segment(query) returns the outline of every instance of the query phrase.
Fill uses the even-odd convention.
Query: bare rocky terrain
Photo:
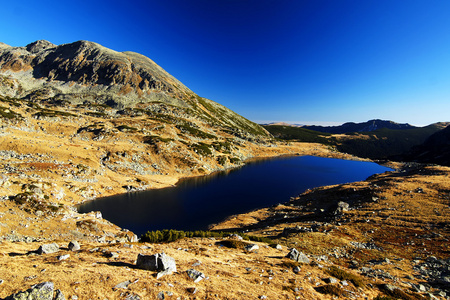
[[[77,204],[99,197],[173,185],[181,178],[206,175],[212,172],[240,166],[251,158],[287,155],[312,155],[350,159],[359,159],[320,144],[276,142],[266,130],[212,101],[197,96],[150,60],[135,53],[118,53],[91,42],[80,42],[59,46],[41,40],[24,47],[0,45],[0,299],[448,299],[450,295],[450,259],[449,246],[450,194],[449,167],[388,162],[395,171],[373,176],[365,181],[317,188],[293,197],[282,204],[229,218],[212,229],[219,231],[237,231],[237,236],[185,238],[169,243],[144,243],[132,232],[121,228],[102,218],[98,211],[80,215],[75,208]],[[242,240],[240,235],[268,238],[261,242]]]

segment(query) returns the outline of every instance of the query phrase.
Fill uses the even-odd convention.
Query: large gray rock
[[[153,271],[177,272],[175,259],[169,256],[164,253],[157,253],[159,254],[149,255],[138,254],[136,265],[138,268]]]
[[[55,243],[51,243],[53,244],[45,244],[41,245],[37,251],[37,253],[41,255],[44,254],[48,254],[55,253],[59,251],[59,246]]]
[[[297,249],[293,248],[291,250],[286,257],[295,261],[296,261],[303,263],[308,264],[310,263],[310,259],[302,252],[299,252]]]
[[[32,288],[26,291],[17,293],[13,295],[12,295],[7,299],[16,300],[53,300],[54,288],[54,284],[51,282],[44,282],[39,284],[32,286]]]

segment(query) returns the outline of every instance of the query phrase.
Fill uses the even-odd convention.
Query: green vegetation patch
[[[245,240],[260,242],[271,244],[274,243],[269,238],[254,236],[233,232],[226,232],[204,231],[185,231],[167,229],[160,231],[161,230],[153,231],[148,231],[140,237],[141,242],[157,243],[170,242],[185,238],[195,238],[193,237],[207,238],[211,237],[218,238],[222,238],[228,236],[235,235],[239,235]]]
[[[226,154],[230,154],[232,149],[232,146],[230,142],[228,141],[224,141],[222,142],[214,142],[210,145],[217,151],[222,152]]]
[[[326,272],[331,276],[332,276],[340,280],[345,280],[353,282],[353,284],[357,287],[362,287],[366,286],[362,278],[358,276],[351,273],[345,271],[335,266],[331,266]]]
[[[320,143],[325,144],[329,143],[329,139],[325,138],[332,135],[328,133],[324,133],[307,129],[299,127],[279,125],[264,125],[263,127],[268,131],[276,138],[287,140],[296,140],[302,142]]]
[[[209,145],[204,143],[200,143],[195,143],[190,145],[190,148],[195,152],[200,155],[205,156],[211,156],[212,154],[212,150],[211,150]]]
[[[20,114],[16,113],[8,108],[1,106],[0,107],[0,117],[11,120],[17,119],[21,119],[23,118]]]
[[[22,106],[20,102],[22,100],[14,98],[13,98],[6,96],[0,96],[0,101],[11,104],[12,105],[16,107],[20,107]]]
[[[178,124],[180,125],[176,125],[176,128],[180,130],[183,133],[185,133],[195,137],[197,137],[205,139],[214,139],[217,137],[214,135],[210,134],[198,129],[186,124]]]
[[[169,138],[164,138],[160,136],[152,135],[148,135],[150,136],[144,136],[143,140],[145,144],[146,143],[152,145],[156,145],[161,142],[166,143],[171,142],[169,141],[174,141],[173,139]]]
[[[40,211],[45,212],[56,212],[60,210],[63,206],[62,204],[56,205],[47,202],[49,196],[44,194],[42,198],[32,192],[24,192],[16,195],[12,198],[13,201],[22,206],[23,209],[28,212]]]
[[[126,131],[130,132],[134,132],[138,131],[138,129],[134,127],[131,127],[127,125],[120,125],[116,127],[119,131],[125,132]]]
[[[40,109],[42,110],[38,112],[33,115],[35,117],[60,117],[58,116],[67,117],[76,117],[76,115],[68,112],[62,111],[53,110],[47,109]]]
[[[336,285],[329,284],[327,285],[320,286],[315,288],[319,293],[332,295],[339,296],[344,296],[344,290],[338,286]]]

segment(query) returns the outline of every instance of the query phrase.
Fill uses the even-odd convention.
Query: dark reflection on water
[[[381,173],[391,169],[373,163],[307,156],[300,156],[254,161],[241,168],[220,172],[207,176],[182,180],[174,187],[126,194],[103,198],[88,202],[79,206],[79,212],[101,211],[105,218],[122,227],[132,230],[138,235],[150,230],[164,229],[195,230],[206,229],[209,224],[219,222],[228,216],[279,203],[288,201],[290,197],[295,196],[310,188],[327,185],[363,180],[376,173]]]

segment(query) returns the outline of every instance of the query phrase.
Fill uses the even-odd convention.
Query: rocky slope
[[[249,121],[215,102],[200,97],[193,92],[147,57],[133,52],[117,52],[92,42],[82,41],[57,46],[47,41],[38,41],[23,47],[9,47],[4,44],[0,49],[0,95],[29,100],[34,102],[42,100],[54,104],[93,105],[103,105],[119,110],[135,109],[145,114],[169,114],[179,118],[191,119],[195,123],[203,123],[250,138],[266,138],[271,136],[262,127]]]

